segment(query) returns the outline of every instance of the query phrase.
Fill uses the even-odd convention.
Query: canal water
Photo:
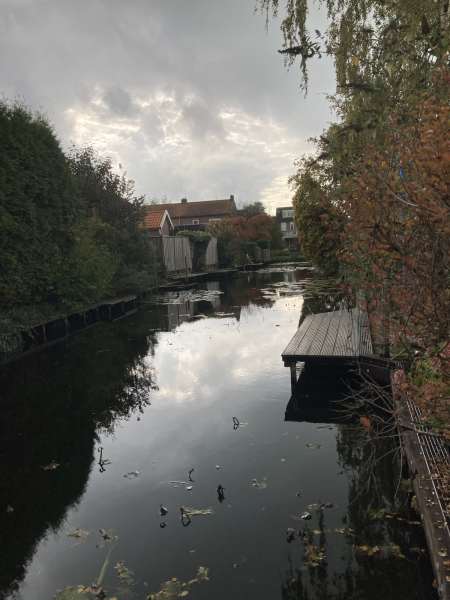
[[[400,479],[391,442],[370,445],[370,432],[347,418],[341,404],[348,391],[339,374],[325,371],[305,376],[295,397],[291,398],[289,371],[283,367],[280,354],[297,327],[301,312],[332,309],[338,299],[307,269],[292,265],[239,275],[227,281],[205,283],[201,289],[163,294],[130,318],[112,324],[102,323],[62,344],[9,366],[1,375],[0,479],[0,598],[31,600],[86,597],[86,587],[98,582],[105,590],[108,598],[144,600],[152,592],[158,600],[189,596],[193,599],[298,599],[421,600],[434,598],[431,573],[421,528],[404,506],[409,490]]]

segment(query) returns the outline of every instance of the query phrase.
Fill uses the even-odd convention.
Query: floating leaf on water
[[[168,509],[164,506],[161,503],[159,511],[160,515],[160,516],[164,516],[168,514]]]
[[[100,594],[102,589],[96,586],[83,586],[72,586],[64,588],[64,589],[55,595],[55,600],[93,600],[96,598],[101,598]]]
[[[125,565],[124,561],[118,561],[114,568],[116,572],[118,577],[122,583],[128,586],[132,586],[134,583],[134,572],[132,571]]]
[[[253,478],[250,483],[252,487],[254,487],[258,489],[263,489],[267,488],[267,479],[265,478],[261,479],[263,480],[258,480],[255,478]]]
[[[297,533],[295,529],[291,528],[287,528],[286,533],[286,540],[289,544],[290,543],[295,540]]]
[[[195,578],[187,582],[183,582],[174,577],[162,584],[160,591],[155,593],[150,594],[147,598],[147,600],[175,600],[178,598],[187,596],[193,584],[209,581],[209,571],[206,567],[200,566],[198,570]]]
[[[101,546],[105,544],[114,542],[118,540],[119,538],[112,529],[107,530],[100,527],[99,532],[99,533],[102,539],[102,543]]]
[[[306,511],[300,515],[300,519],[305,520],[310,520],[312,517],[311,513],[310,513]]]
[[[285,459],[284,457],[279,460],[284,463],[285,461],[286,463],[286,457]]]
[[[124,474],[123,477],[129,479],[133,479],[139,477],[140,473],[138,470],[134,470],[136,471],[131,471],[129,472]]]
[[[81,542],[86,540],[90,533],[89,531],[81,529],[82,528],[77,528],[72,531],[66,534],[69,537],[75,538]]]
[[[313,544],[305,544],[305,564],[310,567],[317,567],[326,560],[326,557],[324,549],[320,547]]]
[[[306,443],[305,446],[310,449],[320,449],[321,447],[321,445],[316,443]]]
[[[186,515],[189,517],[202,516],[206,516],[214,514],[214,510],[211,508],[205,508],[203,509],[186,506],[182,506],[180,510]]]
[[[48,464],[44,466],[40,467],[45,471],[52,471],[57,469],[60,465],[60,464],[54,461],[53,461]]]
[[[334,529],[335,534],[336,533],[345,535],[349,536],[353,536],[354,534],[354,530],[350,528],[338,528]]]
[[[391,557],[404,559],[405,557],[401,550],[399,546],[395,544],[391,544],[389,545],[381,546],[381,547],[377,545],[373,546],[365,545],[355,545],[354,548],[357,553],[363,554],[369,557],[379,557],[386,558]]]

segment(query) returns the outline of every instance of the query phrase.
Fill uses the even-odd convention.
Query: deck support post
[[[297,376],[296,367],[296,363],[292,363],[290,364],[291,382],[291,391],[293,394],[297,383]]]

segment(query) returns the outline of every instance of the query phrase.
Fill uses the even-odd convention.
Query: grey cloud
[[[194,137],[203,138],[208,135],[223,136],[224,132],[222,123],[217,114],[213,113],[204,101],[198,99],[194,99],[184,104],[182,117],[189,128]]]
[[[111,111],[119,116],[124,116],[129,117],[134,115],[138,112],[138,108],[128,92],[118,85],[116,85],[108,88],[103,95],[103,100]]]
[[[79,134],[73,112],[92,116],[92,126],[84,122],[82,135],[98,140],[98,130],[117,119],[132,122],[133,129],[108,133],[103,145],[112,144],[110,153],[118,155],[141,191],[155,196],[184,194],[183,187],[192,188],[194,196],[215,192],[219,185],[231,186],[257,198],[269,179],[277,177],[280,168],[277,160],[268,160],[257,143],[246,148],[246,156],[253,165],[266,161],[265,169],[242,168],[242,148],[225,140],[224,126],[219,116],[222,110],[233,109],[251,117],[278,124],[302,151],[302,140],[319,133],[330,118],[325,93],[333,90],[333,71],[330,62],[317,63],[312,73],[310,95],[304,100],[299,90],[296,70],[286,71],[277,52],[281,42],[278,22],[272,23],[266,35],[264,17],[254,14],[255,0],[132,0],[0,0],[0,94],[22,97],[26,103],[44,111],[54,123],[63,142],[67,144]],[[180,114],[176,124],[168,128],[171,103],[143,105],[146,99],[154,100],[158,94],[173,99]],[[179,145],[172,145],[174,130],[184,137],[192,155],[187,176]],[[204,168],[204,157],[214,153],[215,168]],[[323,17],[311,10],[316,27],[323,29]],[[213,135],[221,142],[211,147],[207,140]],[[99,93],[105,107],[92,103]],[[266,143],[270,145],[272,134],[268,127]],[[228,188],[216,194],[232,193]]]

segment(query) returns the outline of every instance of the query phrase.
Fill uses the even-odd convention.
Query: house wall
[[[173,221],[174,226],[187,225],[193,225],[197,224],[202,225],[208,225],[210,221],[220,220],[220,219],[232,217],[234,215],[228,214],[209,216],[191,216],[187,218],[185,217],[176,217],[172,218],[172,223]],[[193,221],[198,221],[198,223],[193,223]]]
[[[165,219],[161,232],[161,235],[166,236],[172,235],[171,234],[171,227],[168,218]]]

